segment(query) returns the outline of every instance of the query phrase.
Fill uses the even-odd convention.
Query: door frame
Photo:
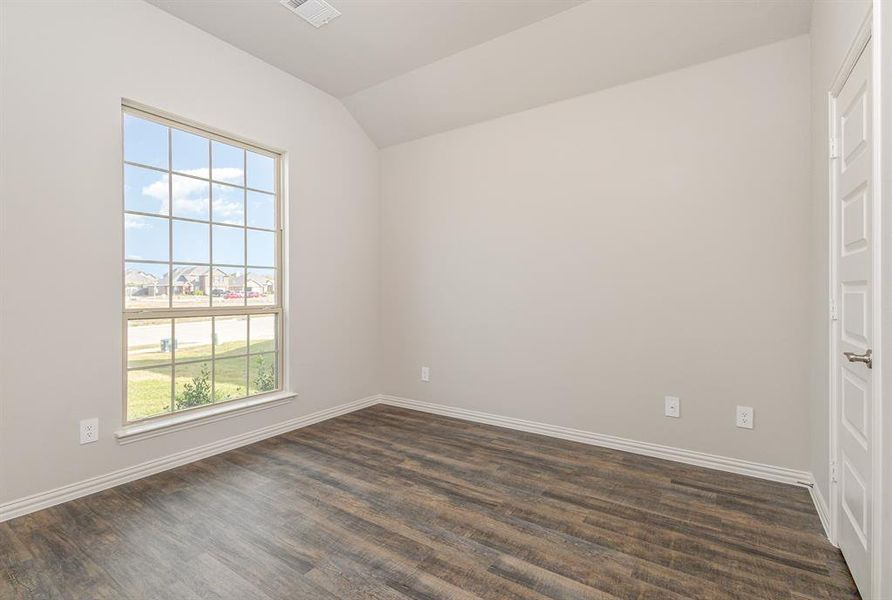
[[[872,325],[871,329],[873,352],[871,411],[871,498],[870,527],[871,543],[870,568],[871,590],[876,594],[882,590],[882,521],[883,473],[882,338],[882,248],[883,226],[881,204],[881,88],[880,81],[882,48],[874,28],[874,7],[867,14],[850,46],[828,92],[828,123],[829,219],[829,283],[830,316],[828,320],[829,340],[829,436],[828,478],[830,489],[830,542],[837,545],[840,513],[840,488],[837,475],[839,460],[839,408],[838,385],[839,351],[837,277],[838,238],[835,232],[840,214],[837,201],[835,167],[833,157],[836,115],[836,99],[866,46],[873,38],[871,71],[872,155],[871,191],[873,261],[871,273],[873,279],[872,294]]]

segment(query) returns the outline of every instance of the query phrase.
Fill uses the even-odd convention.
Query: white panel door
[[[872,182],[873,146],[871,120],[871,49],[868,43],[834,102],[834,135],[837,147],[833,166],[834,170],[836,297],[839,306],[836,336],[837,367],[836,384],[837,461],[835,470],[838,520],[837,540],[863,597],[870,598],[870,559],[873,548],[871,536],[872,442],[872,331],[874,318],[872,296],[873,281]]]

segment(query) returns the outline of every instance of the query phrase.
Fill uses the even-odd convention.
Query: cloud
[[[145,218],[140,216],[127,214],[125,217],[125,229],[130,230],[139,230],[146,229],[149,225]]]
[[[175,176],[172,183],[173,215],[207,220],[209,201],[209,186],[207,180]],[[244,212],[243,202],[219,198],[214,201],[215,220],[242,220]],[[142,188],[142,194],[162,201],[161,213],[168,213],[168,174]],[[214,178],[224,181],[240,181],[243,175],[242,169],[234,168],[214,168]],[[187,175],[207,176],[207,169],[194,169],[182,172]]]
[[[217,167],[213,169],[213,179],[217,181],[228,183],[232,183],[241,185],[244,181],[244,173],[243,169],[232,167]]]
[[[244,213],[243,205],[236,201],[227,201],[220,199],[216,199],[213,204],[214,218],[215,221],[231,221],[242,222]]]

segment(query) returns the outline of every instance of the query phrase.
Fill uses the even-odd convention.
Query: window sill
[[[138,423],[126,426],[116,431],[115,436],[119,444],[123,445],[215,422],[237,416],[271,408],[287,403],[297,397],[295,392],[278,392],[266,396],[234,401],[219,405],[154,420],[144,423]]]

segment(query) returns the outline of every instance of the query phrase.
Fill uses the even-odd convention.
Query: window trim
[[[166,415],[144,419],[122,427],[113,433],[119,445],[124,445],[227,419],[233,417],[260,411],[286,404],[297,398],[297,394],[293,392],[278,391],[237,399],[215,404],[211,404],[197,408],[202,410],[189,409]]]
[[[285,152],[123,98],[121,104],[121,206],[122,224],[129,214],[166,218],[172,227],[173,219],[209,225],[209,250],[208,263],[174,262],[172,253],[173,239],[168,233],[168,261],[137,260],[127,261],[125,248],[126,238],[122,234],[121,261],[122,268],[121,291],[122,316],[122,426],[126,429],[154,424],[163,428],[165,422],[181,417],[187,421],[202,419],[205,413],[212,415],[221,412],[221,406],[232,404],[232,410],[238,412],[241,404],[262,404],[286,394],[293,395],[286,391],[285,355],[286,347],[284,336],[286,317],[285,313],[284,206],[284,166]],[[277,388],[259,394],[247,395],[241,397],[178,410],[133,420],[129,420],[128,403],[128,321],[142,319],[171,319],[174,336],[176,318],[220,317],[241,315],[275,315]],[[166,216],[127,210],[124,195],[124,172],[129,164],[169,175],[167,184],[171,186],[174,174],[208,182],[209,186],[220,184],[245,190],[245,222],[243,226],[234,226],[245,230],[245,263],[236,267],[242,267],[247,288],[247,272],[253,267],[247,263],[247,233],[253,230],[275,234],[275,305],[249,305],[246,293],[244,306],[213,306],[212,298],[207,307],[173,307],[173,295],[168,291],[168,306],[164,308],[126,308],[125,274],[128,262],[167,265],[184,265],[207,266],[211,269],[227,265],[213,263],[213,226],[227,224],[212,221],[212,213],[206,221],[172,216],[173,197],[168,197],[171,208]],[[274,185],[275,219],[274,229],[249,226],[247,222],[247,193],[253,191],[270,195],[269,191],[248,187],[247,176],[242,187],[213,180],[212,164],[208,165],[208,179],[173,172],[172,151],[169,138],[167,170],[124,160],[124,132],[123,121],[126,114],[241,148],[274,159],[276,172]],[[172,393],[171,402],[175,401],[175,380],[176,355],[173,349],[170,362]],[[247,348],[245,357],[248,362],[251,356]],[[255,269],[271,269],[256,265]],[[215,358],[212,350],[211,365]]]

